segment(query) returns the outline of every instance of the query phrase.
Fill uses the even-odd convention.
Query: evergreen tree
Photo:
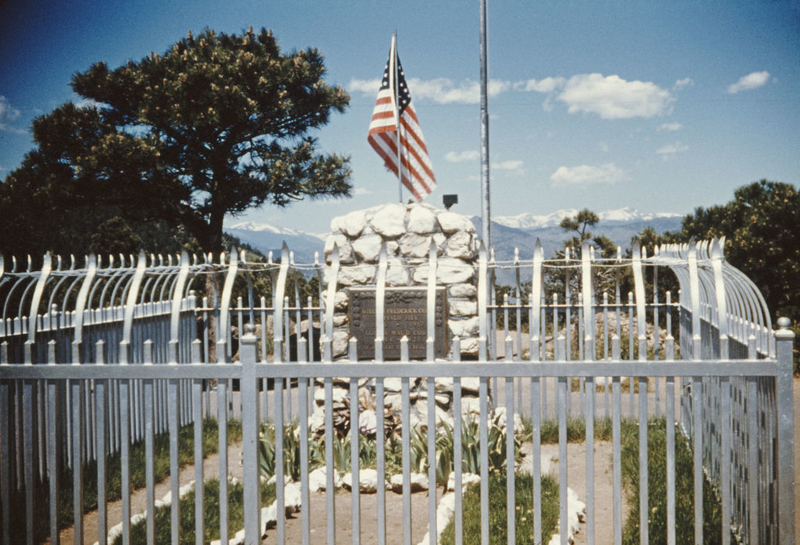
[[[693,215],[685,216],[679,236],[684,241],[692,237],[701,240],[726,236],[724,252],[727,260],[746,274],[758,287],[764,296],[771,313],[796,318],[800,317],[800,219],[800,191],[791,184],[763,180],[741,187],[735,191],[733,200],[724,205],[696,209]]]
[[[283,54],[271,32],[250,30],[239,36],[207,30],[196,37],[190,34],[160,55],[154,53],[137,62],[131,61],[113,70],[101,62],[72,78],[72,90],[94,105],[82,108],[68,102],[33,122],[33,136],[37,147],[26,155],[22,165],[8,176],[0,189],[1,251],[41,252],[47,249],[85,251],[92,243],[90,235],[105,223],[105,231],[123,234],[125,246],[135,243],[139,228],[160,221],[170,228],[182,227],[205,251],[217,253],[223,250],[222,227],[225,214],[235,215],[266,203],[283,206],[304,198],[350,196],[348,158],[320,153],[309,131],[327,124],[331,111],[343,112],[350,100],[343,88],[324,83],[324,59],[315,48]],[[119,216],[125,222],[106,223]]]

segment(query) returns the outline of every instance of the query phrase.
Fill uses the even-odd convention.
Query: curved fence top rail
[[[42,315],[71,312],[76,341],[80,341],[87,311],[118,309],[124,316],[123,340],[129,339],[133,322],[143,305],[161,305],[162,312],[171,314],[170,339],[178,338],[178,319],[183,303],[197,287],[205,288],[204,277],[219,274],[219,298],[214,303],[220,310],[221,330],[226,328],[234,284],[239,276],[246,279],[253,304],[251,276],[260,272],[271,286],[273,309],[279,310],[288,291],[289,270],[315,274],[329,283],[349,267],[358,266],[341,263],[335,248],[329,257],[329,263],[297,263],[285,243],[279,261],[274,261],[271,252],[266,262],[247,262],[245,253],[234,250],[215,259],[212,255],[190,256],[185,252],[178,256],[110,256],[103,261],[99,256],[87,255],[81,268],[72,255],[68,262],[46,255],[39,270],[33,270],[30,257],[24,265],[13,259],[9,268],[0,255],[0,303],[3,323],[14,319],[26,322],[28,339],[33,341],[39,327],[37,318]],[[718,329],[720,335],[738,337],[746,343],[748,335],[768,337],[772,324],[763,296],[749,278],[724,260],[724,239],[663,245],[650,256],[634,242],[630,257],[623,257],[619,248],[615,257],[605,258],[595,255],[594,248],[585,243],[578,257],[567,249],[562,258],[545,259],[540,241],[536,240],[530,260],[520,260],[518,249],[512,261],[499,261],[482,247],[478,253],[477,269],[489,272],[478,275],[479,295],[488,289],[494,272],[504,268],[515,268],[518,292],[530,295],[531,314],[535,317],[545,295],[544,275],[562,269],[581,282],[577,294],[588,312],[597,297],[594,279],[610,270],[631,270],[633,283],[632,297],[640,320],[644,320],[646,300],[644,273],[646,268],[667,267],[673,271],[680,285],[680,306],[691,315],[693,337],[698,335],[703,321]],[[525,271],[532,283],[522,288],[519,271]],[[767,353],[772,351],[766,344],[760,348]],[[275,312],[275,320],[281,320],[282,312]],[[385,250],[380,257],[386,259]]]

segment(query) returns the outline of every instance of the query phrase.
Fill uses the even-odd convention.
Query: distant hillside
[[[575,215],[579,211],[572,209],[565,209],[546,215],[525,214],[517,216],[500,216],[492,219],[492,238],[497,259],[513,259],[515,246],[520,249],[520,259],[530,258],[536,238],[540,239],[546,257],[553,255],[569,236],[559,225],[563,218]],[[629,247],[631,238],[647,227],[651,227],[659,234],[669,230],[674,231],[679,229],[683,216],[675,214],[645,214],[629,208],[598,212],[600,220],[591,230],[594,235],[605,235],[624,249]],[[479,232],[482,224],[481,218],[473,216],[472,220]]]
[[[535,241],[538,237],[543,247],[545,257],[550,257],[563,246],[564,242],[570,235],[558,226],[563,217],[573,216],[578,210],[561,210],[546,216],[536,216],[530,215],[492,218],[492,238],[496,259],[500,261],[513,260],[515,248],[519,249],[520,260],[531,260]],[[630,246],[631,239],[644,229],[651,226],[657,233],[679,230],[683,216],[667,214],[642,214],[629,209],[597,213],[601,220],[592,229],[593,235],[605,235],[624,250]],[[497,281],[501,284],[512,284],[515,280],[511,270],[499,271]],[[481,217],[471,217],[476,229],[480,234],[482,227]],[[522,274],[522,281],[528,280],[528,275]]]
[[[578,210],[565,209],[543,216],[528,214],[517,216],[501,216],[493,218],[492,236],[497,260],[511,260],[514,256],[514,249],[519,247],[520,259],[527,260],[531,258],[536,237],[541,240],[546,257],[551,257],[569,236],[559,226],[560,221],[565,217],[574,215]],[[225,231],[267,255],[271,250],[276,258],[284,241],[295,254],[296,262],[313,262],[315,252],[319,252],[321,256],[327,234],[314,234],[294,229],[275,227],[265,223],[243,222],[226,227]],[[679,230],[682,216],[671,214],[643,214],[630,208],[599,212],[600,221],[591,231],[596,235],[605,235],[624,249],[629,246],[631,238],[646,227],[651,227],[659,233],[669,230]],[[481,219],[473,216],[472,220],[478,233],[481,233]]]
[[[254,247],[266,255],[272,250],[274,259],[279,257],[283,242],[287,244],[290,250],[293,251],[297,262],[309,263],[313,262],[315,252],[319,252],[322,260],[322,252],[326,235],[316,235],[293,229],[275,227],[265,223],[243,222],[224,228],[225,232],[237,237],[244,242]]]

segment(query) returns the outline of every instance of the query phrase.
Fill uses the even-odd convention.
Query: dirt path
[[[241,443],[236,443],[228,446],[228,474],[240,480],[242,475],[241,456]],[[84,545],[92,545],[98,541],[98,529],[97,510],[84,516]],[[146,511],[147,500],[146,495],[146,489],[142,488],[134,492],[131,496],[131,516],[135,515]],[[107,510],[108,530],[122,521],[122,500],[108,503]],[[206,458],[203,465],[204,473],[204,481],[219,476],[219,456],[213,455]],[[186,466],[181,470],[179,480],[181,487],[194,480],[194,466]],[[169,479],[155,486],[155,499],[159,500],[170,491],[170,483]],[[61,543],[73,543],[73,528],[69,528],[62,531],[60,535]]]
[[[597,442],[595,448],[595,542],[601,544],[613,542],[613,498],[611,454],[611,444],[606,442]],[[568,484],[578,495],[580,500],[585,502],[585,444],[569,444],[568,449]],[[387,545],[402,544],[402,496],[387,491],[386,500],[387,524]],[[311,515],[311,543],[324,543],[326,536],[326,506],[324,494],[313,494],[309,508]],[[351,502],[349,493],[339,492],[336,496],[337,543],[351,543]],[[417,544],[427,530],[427,515],[428,497],[426,492],[412,495],[412,543]],[[366,540],[372,539],[376,533],[377,495],[361,494],[361,535]],[[90,545],[97,541],[97,513],[93,512],[84,517],[84,543]],[[794,379],[794,408],[795,444],[800,446],[800,379]],[[229,473],[238,477],[242,476],[239,461],[241,446],[237,444],[228,447]],[[299,513],[287,521],[287,543],[299,543],[301,523]],[[108,504],[108,520],[109,528],[121,522],[121,501]],[[146,503],[145,492],[141,490],[132,495],[131,508],[133,514],[144,512]],[[547,445],[542,447],[542,457],[555,458],[551,463],[551,470],[557,472],[558,445]],[[218,475],[218,456],[212,456],[204,462],[205,479]],[[795,528],[798,542],[800,542],[800,486],[795,486]],[[194,478],[194,467],[187,467],[181,473],[180,481],[183,486]],[[795,482],[800,482],[800,448],[795,448]],[[577,545],[586,544],[586,533],[585,524],[581,524],[581,531],[574,537]],[[160,498],[169,491],[169,481],[156,486],[156,498]],[[61,543],[73,543],[72,528],[61,531]],[[270,529],[265,543],[275,543],[275,529]],[[626,511],[625,498],[623,493],[623,522]]]
[[[386,519],[386,545],[403,545],[404,527],[402,516],[402,495],[387,490],[385,507]],[[348,492],[341,490],[336,492],[334,509],[335,513],[336,543],[343,545],[352,544],[352,495]],[[327,510],[325,492],[311,494],[311,505],[309,506],[310,522],[309,534],[311,545],[322,545],[327,543]],[[362,494],[360,496],[360,535],[363,542],[370,543],[376,541],[377,531],[377,494]],[[411,494],[411,543],[415,545],[424,537],[428,526],[428,492]],[[296,513],[293,517],[286,520],[286,543],[302,543],[302,530],[301,513]],[[277,544],[277,530],[273,528],[267,531],[267,537],[262,543],[272,545]],[[437,490],[437,501],[441,496],[442,488]]]
[[[595,544],[613,543],[613,518],[614,514],[613,487],[612,442],[595,442],[594,449],[594,470]],[[586,484],[586,445],[582,443],[569,443],[567,449],[567,477],[568,485],[577,495],[580,501],[587,503]],[[549,464],[549,473],[558,479],[559,475],[559,449],[557,444],[542,445],[541,456],[543,468]],[[574,535],[576,545],[587,544],[586,531],[586,523],[580,523],[580,532]],[[623,522],[627,513],[627,502],[623,491],[622,512]],[[530,457],[522,467],[522,471],[530,471],[532,467]],[[528,455],[531,451],[531,444],[525,444],[522,451]]]
[[[612,447],[610,442],[597,442],[595,446],[595,544],[613,543],[613,495],[611,455]],[[581,501],[586,501],[586,449],[584,444],[568,444],[568,486],[577,493]],[[335,498],[336,543],[344,545],[352,543],[352,496],[347,491],[337,491]],[[403,544],[402,495],[387,491],[386,498],[386,544],[391,545]],[[326,544],[327,520],[326,497],[324,493],[311,494],[310,517],[310,544]],[[361,507],[360,536],[367,542],[373,541],[377,534],[377,494],[361,494]],[[428,529],[428,493],[412,494],[412,544],[418,544]],[[302,538],[301,513],[286,521],[286,543],[300,543]],[[543,445],[541,452],[542,459],[550,460],[550,473],[558,478],[558,445]],[[582,545],[587,543],[585,522],[575,537],[575,545]],[[277,543],[277,531],[272,527],[263,543],[272,545]],[[523,452],[530,453],[530,444],[523,446]],[[623,499],[623,520],[628,506]],[[441,498],[441,488],[437,494]]]

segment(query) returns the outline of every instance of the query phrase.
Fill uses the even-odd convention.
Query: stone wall
[[[398,204],[384,205],[354,212],[332,219],[331,232],[325,244],[325,260],[330,263],[334,245],[338,245],[341,266],[337,284],[334,320],[333,349],[335,358],[347,355],[349,336],[347,288],[375,285],[381,246],[385,241],[388,255],[386,287],[427,287],[429,270],[428,257],[432,241],[437,246],[437,285],[447,287],[449,335],[461,337],[462,356],[476,356],[478,351],[477,280],[477,238],[473,224],[468,217],[424,204]],[[329,282],[327,267],[325,283]]]

